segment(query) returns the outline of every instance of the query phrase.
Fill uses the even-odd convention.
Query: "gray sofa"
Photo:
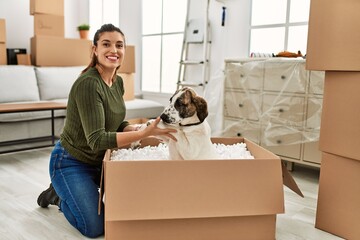
[[[69,67],[41,67],[14,65],[2,65],[0,68],[0,104],[23,103],[47,101],[66,102],[71,86],[84,67],[85,66]],[[37,112],[30,112],[8,113],[0,114],[0,142],[39,137],[48,136],[51,131],[51,111],[39,111]],[[152,118],[160,115],[164,108],[164,106],[154,101],[142,99],[135,99],[126,101],[127,112],[126,119],[148,118]],[[66,110],[55,110],[55,135],[59,135],[62,130],[66,116]]]

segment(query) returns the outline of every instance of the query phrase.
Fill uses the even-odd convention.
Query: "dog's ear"
[[[200,121],[203,122],[206,118],[208,116],[208,112],[207,103],[205,99],[201,97],[197,96],[193,96],[193,101],[196,107],[197,111],[197,115]]]

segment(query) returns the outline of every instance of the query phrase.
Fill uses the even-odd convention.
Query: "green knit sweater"
[[[74,82],[69,95],[67,107],[67,115],[64,128],[60,138],[62,146],[74,157],[80,161],[99,166],[102,162],[106,149],[117,147],[116,136],[116,131],[122,131],[129,123],[124,120],[126,112],[126,108],[123,98],[124,90],[122,77],[118,76],[112,86],[110,87],[102,80],[96,68],[91,68],[83,74]]]

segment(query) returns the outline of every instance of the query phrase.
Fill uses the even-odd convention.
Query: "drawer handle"
[[[237,133],[237,136],[240,137],[243,135],[241,133]]]
[[[239,106],[240,108],[244,106],[244,105],[240,103]]]
[[[282,80],[286,79],[286,76],[282,75],[281,78]]]
[[[281,144],[283,142],[280,140],[275,141],[278,143],[276,144]]]
[[[285,112],[284,111],[281,107],[278,111],[281,113]]]

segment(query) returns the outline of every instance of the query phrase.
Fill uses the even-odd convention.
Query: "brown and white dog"
[[[178,141],[167,138],[160,138],[168,145],[169,151],[169,156],[171,160],[208,159],[215,159],[219,158],[214,146],[211,141],[211,129],[206,119],[208,112],[207,104],[206,100],[198,95],[192,88],[185,87],[175,92],[170,99],[170,103],[164,110],[160,117],[162,121],[159,122],[158,127],[161,128],[173,128],[177,130],[177,133],[172,133]]]

